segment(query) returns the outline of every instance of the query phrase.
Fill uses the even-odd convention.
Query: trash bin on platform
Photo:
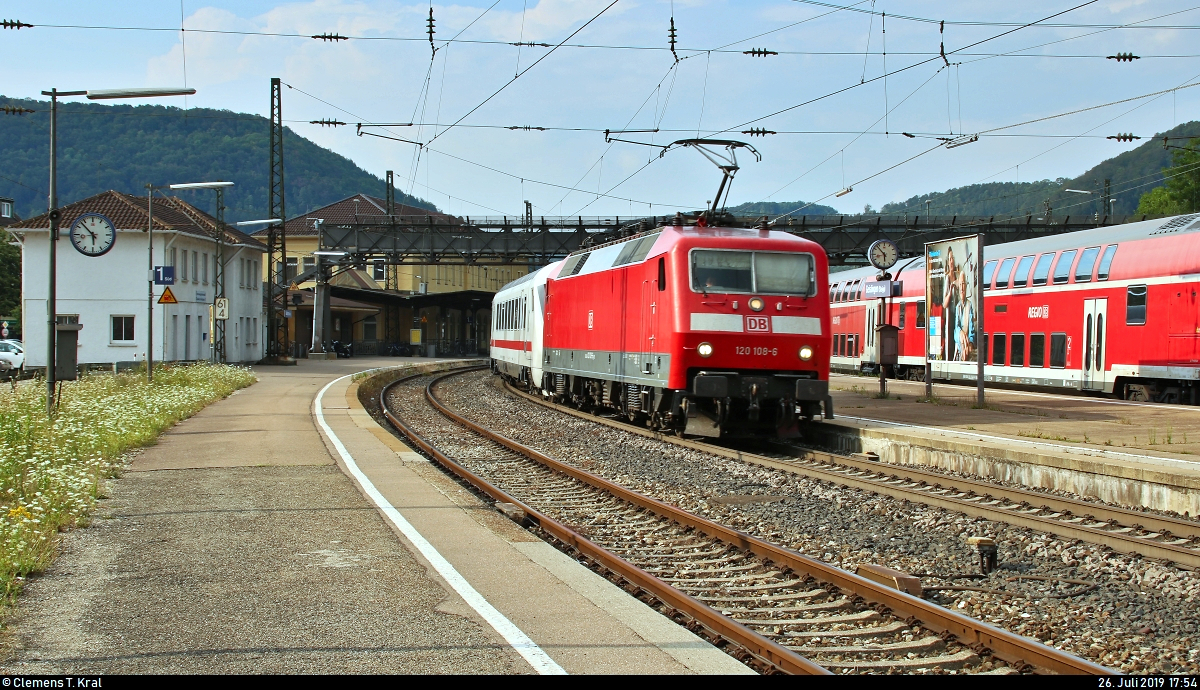
[[[433,358],[437,356],[436,351],[436,345],[433,343],[427,343],[427,357]]]

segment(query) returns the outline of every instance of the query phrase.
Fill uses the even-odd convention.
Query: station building
[[[156,361],[194,361],[210,359],[212,352],[210,307],[214,299],[217,233],[224,233],[225,295],[230,304],[226,330],[226,361],[233,363],[254,363],[263,357],[264,304],[261,274],[266,245],[229,226],[219,227],[214,218],[176,197],[154,197],[152,210],[153,222],[152,247],[147,231],[150,222],[147,199],[111,190],[61,207],[60,236],[57,248],[57,312],[59,322],[80,324],[78,361],[81,366],[98,367],[129,366],[146,360],[147,346],[149,253],[155,265],[175,267],[175,284],[169,287],[178,303],[158,304],[164,286],[154,286],[153,315],[153,356]],[[22,316],[27,368],[46,367],[46,306],[49,265],[49,217],[44,214],[8,225],[6,229],[22,250]],[[87,213],[100,213],[113,222],[117,231],[110,250],[98,256],[89,256],[74,248],[69,231],[76,219]]]
[[[384,353],[391,344],[405,344],[427,355],[431,344],[436,354],[487,352],[490,335],[490,309],[492,296],[501,286],[531,271],[526,265],[477,264],[393,265],[380,261],[336,272],[331,279],[331,321],[328,340],[353,343],[356,354]],[[317,262],[312,253],[318,249],[320,225],[356,224],[365,216],[387,216],[386,200],[367,194],[357,194],[286,220],[284,227],[287,255],[287,278],[292,285],[287,298],[293,315],[289,320],[289,334],[294,356],[304,357],[312,345],[314,292],[311,272]],[[446,214],[396,203],[396,216],[428,216],[440,219],[454,219]],[[268,230],[254,232],[254,237],[266,243]]]

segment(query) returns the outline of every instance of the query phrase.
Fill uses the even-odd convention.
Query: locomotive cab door
[[[1097,390],[1102,391],[1107,389],[1107,360],[1106,356],[1107,332],[1107,299],[1086,299],[1084,303],[1084,321],[1083,326],[1084,342],[1081,385],[1084,390]]]
[[[641,295],[641,309],[639,349],[642,356],[639,368],[641,374],[653,374],[657,373],[651,353],[655,351],[656,330],[658,316],[657,293],[654,281],[646,280],[642,282]]]

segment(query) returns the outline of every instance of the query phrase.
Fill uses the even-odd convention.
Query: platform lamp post
[[[188,183],[168,185],[172,190],[213,189],[216,194],[216,208],[217,240],[214,258],[214,306],[219,305],[225,298],[225,276],[224,245],[225,241],[223,196],[225,188],[235,185],[230,181]],[[212,333],[212,362],[219,363],[226,363],[225,320],[214,318]]]
[[[57,102],[60,97],[86,96],[88,100],[100,100],[194,95],[197,90],[189,88],[135,88],[127,89],[62,91],[53,89],[41,93],[50,97],[51,103],[50,113],[49,218],[50,224],[49,239],[49,269],[47,303],[48,323],[47,366],[46,372],[47,386],[47,412],[52,415],[55,404],[56,362],[56,247],[59,236],[60,213],[57,204]]]

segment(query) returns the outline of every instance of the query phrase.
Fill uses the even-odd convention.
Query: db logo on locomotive
[[[763,316],[745,316],[745,330],[748,332],[770,332],[770,324],[769,317]]]

